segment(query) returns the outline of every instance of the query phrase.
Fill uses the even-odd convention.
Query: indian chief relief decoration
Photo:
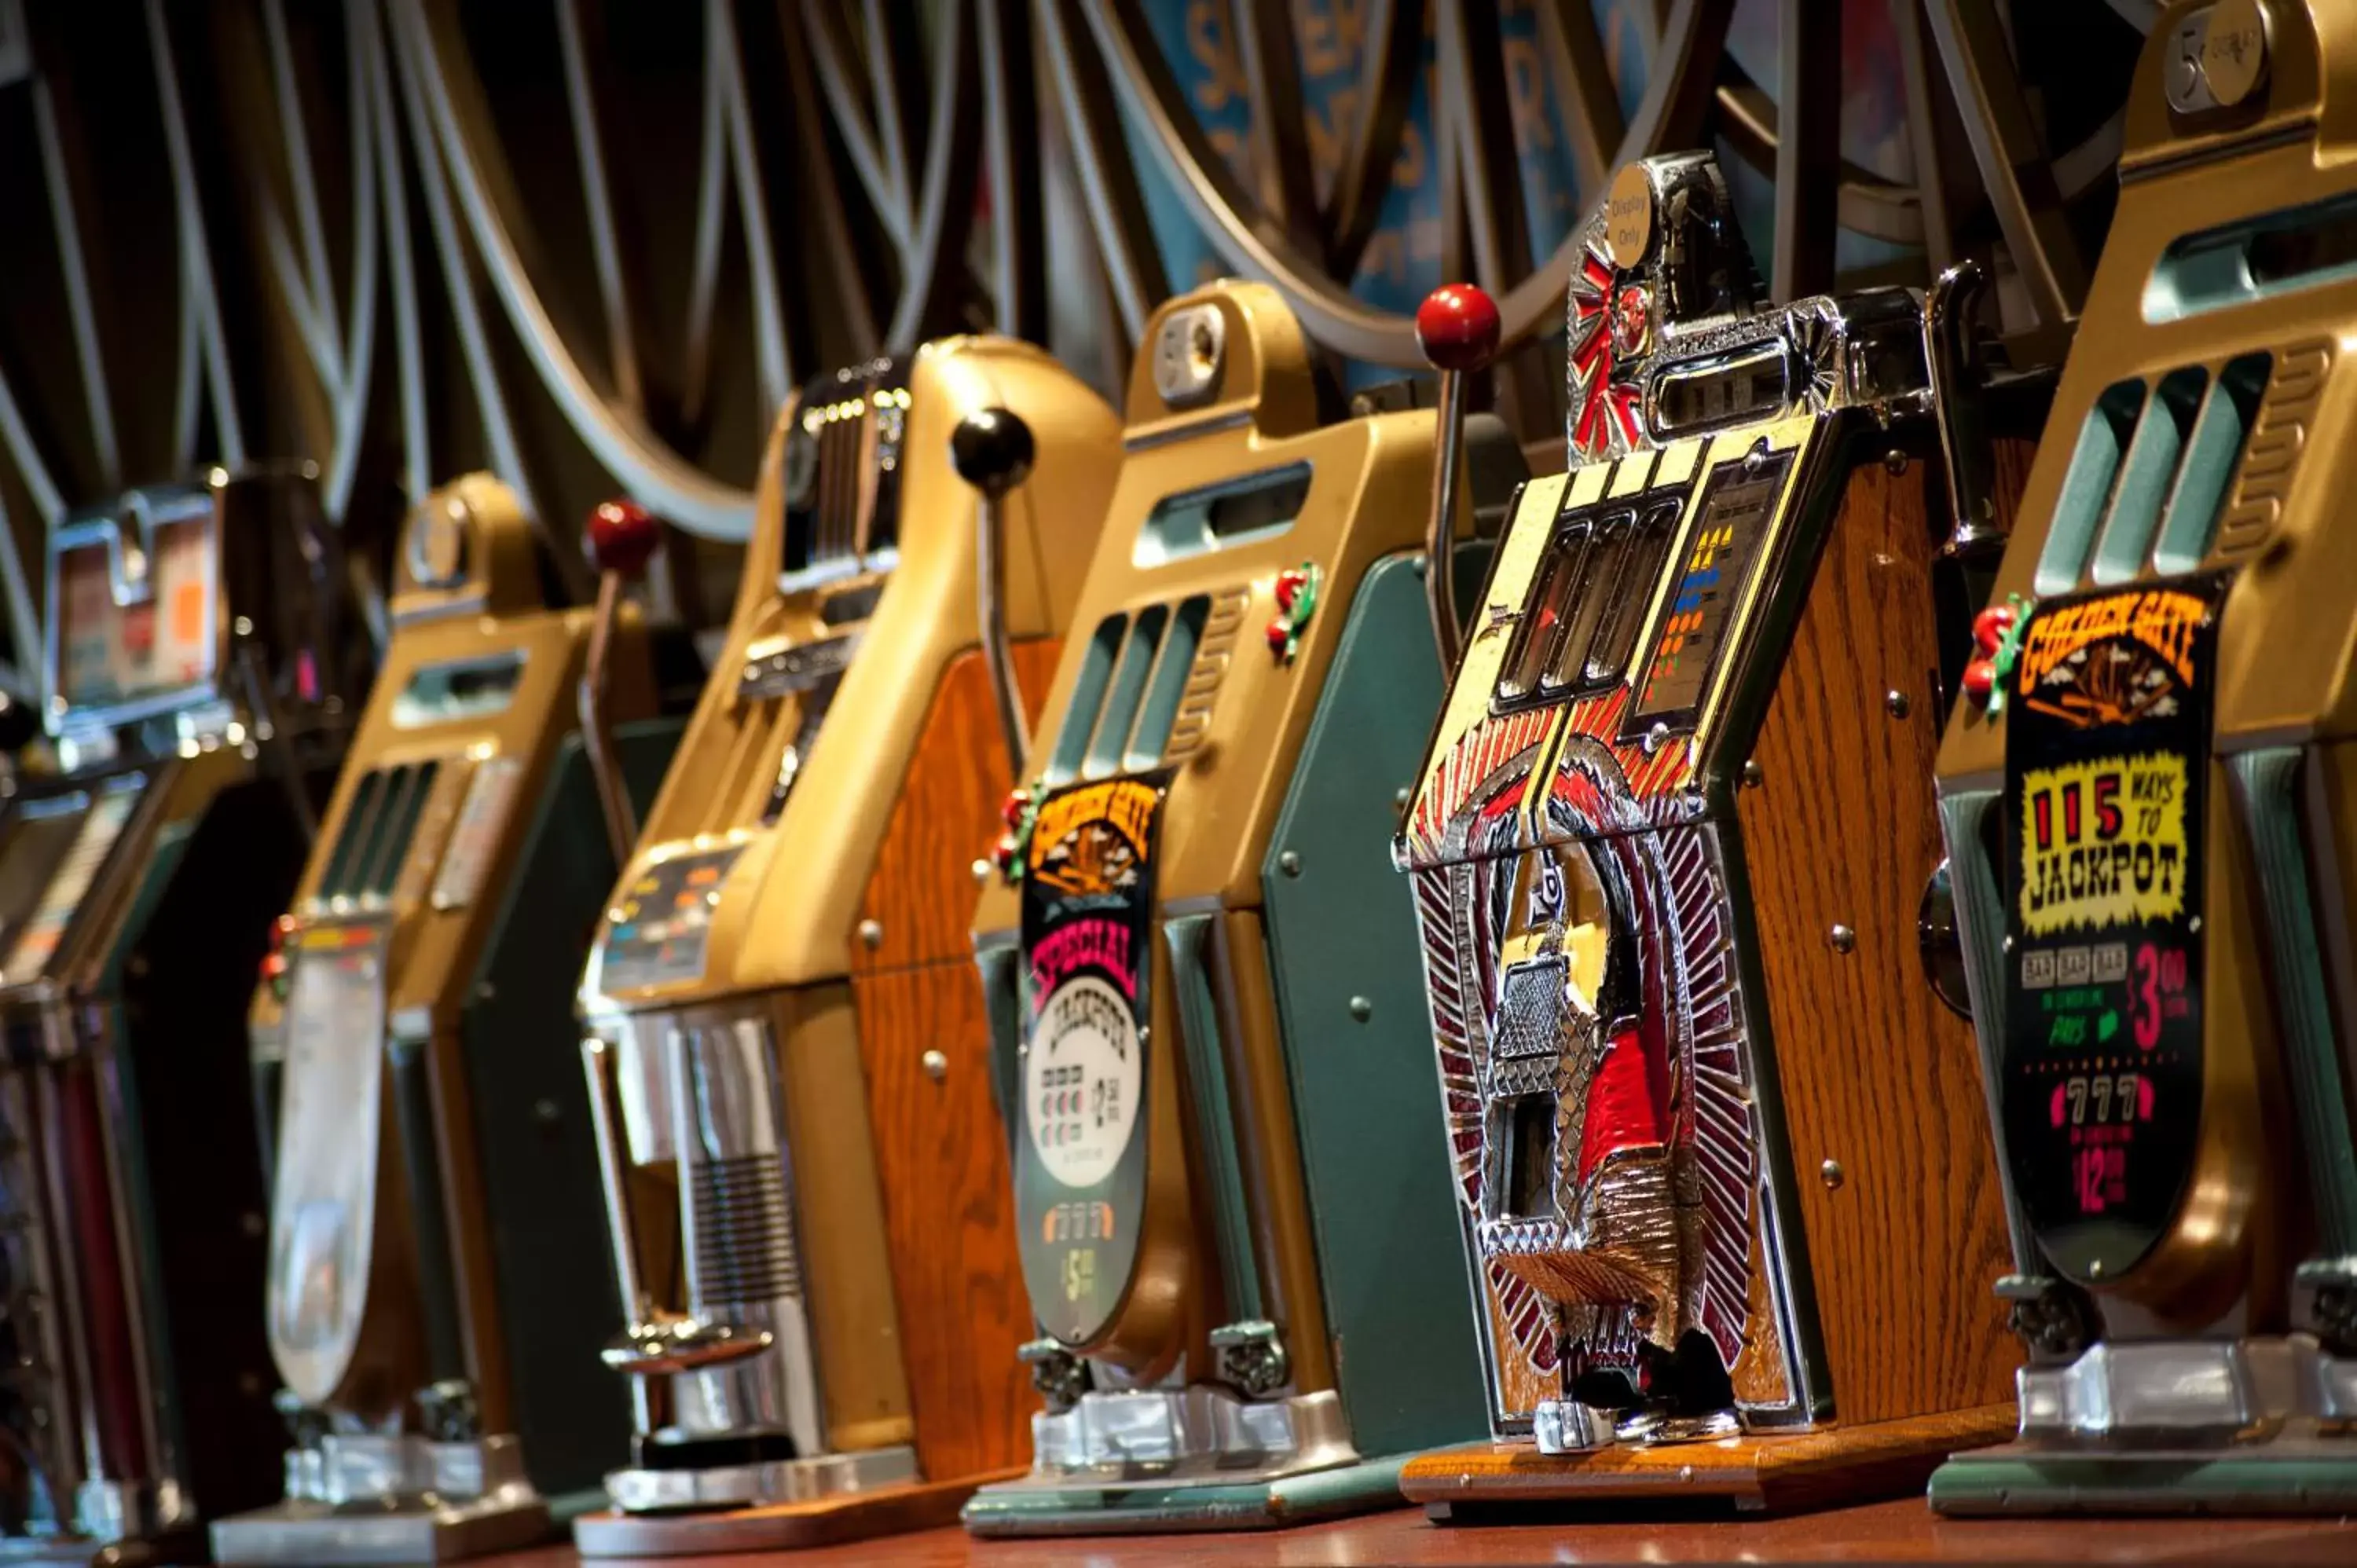
[[[1774,1162],[1786,1158],[1762,1101],[1760,1010],[1745,997],[1730,789],[1757,730],[1754,623],[1774,601],[1833,416],[1921,394],[1921,306],[1900,289],[1768,307],[1711,157],[1692,154],[1631,166],[1589,220],[1569,308],[1571,472],[1528,485],[1508,529],[1396,854],[1414,876],[1447,1122],[1478,1284],[1495,1425],[1554,1453],[1806,1423],[1828,1407],[1806,1354],[1808,1303],[1795,1300]]]

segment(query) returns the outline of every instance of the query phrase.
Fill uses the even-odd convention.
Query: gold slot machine
[[[1032,1422],[1029,1474],[978,1492],[963,1516],[983,1535],[1260,1528],[1394,1501],[1400,1455],[1480,1430],[1470,1316],[1456,1242],[1424,1034],[1413,912],[1382,852],[1443,686],[1426,544],[1436,418],[1428,407],[1335,418],[1298,323],[1272,288],[1230,281],[1172,299],[1148,323],[1127,392],[1125,466],[998,856],[1003,870],[974,914],[974,944],[990,1001],[1032,1338],[1021,1350],[1048,1403]],[[1464,489],[1502,495],[1522,463],[1501,424]],[[1453,555],[1460,507],[1448,505],[1439,548]]]
[[[2357,980],[2349,919],[2357,864],[2352,758],[2357,726],[2357,544],[2346,504],[2357,319],[2357,14],[2345,5],[2227,0],[2169,5],[2153,26],[2126,106],[2119,205],[1983,626],[1983,654],[1939,754],[1939,785],[2011,1236],[2010,1268],[1997,1288],[2025,1349],[2015,1443],[1954,1459],[1932,1478],[1932,1505],[1945,1512],[2345,1512],[2357,1502],[2357,1155],[2352,1134]]]
[[[1999,511],[1951,499],[1939,448],[1975,424],[1952,404],[1982,384],[1955,351],[1964,279],[1768,305],[1712,156],[1688,153],[1629,165],[1587,221],[1567,304],[1570,470],[1526,485],[1495,559],[1394,853],[1414,883],[1464,1247],[1475,1281],[1491,1442],[1411,1460],[1402,1487],[1437,1517],[1526,1502],[1724,1499],[1749,1509],[1916,1486],[1948,1450],[2002,1436],[2015,1353],[1984,1293],[2003,1268],[2003,1223],[1974,1085],[1973,1037],[1919,950],[1919,911],[1943,855],[1931,785],[1944,660],[1933,583],[1951,510],[1986,530]]]
[[[1014,1353],[1027,1333],[965,916],[1012,778],[1006,734],[1021,735],[1018,689],[1037,698],[1060,646],[1121,451],[1113,411],[1041,350],[1006,338],[966,336],[816,378],[780,416],[759,484],[758,523],[724,652],[610,904],[580,990],[585,1059],[600,1122],[623,1326],[602,1356],[629,1383],[636,1414],[630,1459],[607,1476],[608,1509],[576,1521],[584,1554],[630,1557],[795,1546],[944,1522],[976,1483],[1018,1466],[1032,1399]]]
[[[213,1523],[210,1545],[220,1563],[437,1563],[524,1543],[548,1531],[550,1498],[589,1486],[627,1441],[624,1403],[573,1351],[598,1341],[596,1303],[608,1292],[593,1135],[566,1004],[613,869],[612,802],[651,792],[678,730],[659,718],[645,625],[619,586],[654,548],[658,524],[627,502],[601,506],[587,530],[602,571],[597,607],[549,607],[547,566],[515,492],[480,473],[449,483],[414,504],[399,540],[386,656],[259,988],[250,987],[257,1093],[274,1126],[264,1326],[283,1392],[281,1500]]]
[[[47,537],[46,721],[56,770],[17,767],[0,789],[0,1358],[11,1370],[0,1392],[8,1461],[0,1466],[0,1557],[133,1563],[182,1560],[201,1547],[203,1518],[265,1500],[274,1487],[267,1346],[243,1302],[262,1278],[264,1194],[245,1083],[245,996],[307,849],[367,675],[369,654],[343,588],[341,553],[308,468],[214,471],[198,483],[149,487],[58,522]],[[21,744],[30,712],[11,706]]]

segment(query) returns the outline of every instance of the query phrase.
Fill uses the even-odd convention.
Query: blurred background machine
[[[1479,1431],[1471,1325],[1461,1273],[1430,1265],[1456,1247],[1415,974],[1413,917],[1383,860],[1383,845],[1442,688],[1422,554],[1436,424],[1429,410],[1342,415],[1289,309],[1265,285],[1230,282],[1182,295],[1156,313],[1132,369],[1123,474],[1045,713],[975,929],[1010,1139],[1017,1218],[1036,1337],[1021,1350],[1049,1405],[1033,1422],[1030,1475],[976,1494],[965,1522],[984,1534],[1251,1527],[1390,1501],[1400,1453]],[[1520,474],[1520,456],[1493,422],[1467,489],[1493,506]]]
[[[0,1358],[12,1370],[0,1390],[0,1556],[167,1563],[201,1550],[201,1518],[265,1500],[274,1487],[267,1350],[251,1305],[262,1276],[264,1191],[244,1081],[245,995],[311,841],[371,661],[344,589],[337,537],[323,525],[314,472],[213,473],[197,483],[145,488],[64,521],[48,537],[46,713],[56,770],[17,767],[0,791]],[[31,738],[36,714],[13,702],[0,709],[0,738],[14,751]]]
[[[657,720],[646,633],[618,582],[654,550],[656,523],[625,503],[605,507],[590,529],[606,573],[597,609],[548,609],[547,571],[511,490],[479,474],[435,490],[412,511],[399,552],[390,648],[253,1007],[255,1081],[274,1165],[266,1324],[288,1428],[281,1502],[213,1524],[213,1555],[222,1563],[436,1562],[523,1543],[549,1529],[549,1498],[588,1487],[626,1448],[625,1404],[579,1352],[598,1340],[597,1304],[609,1294],[591,1122],[574,1060],[566,1003],[616,861],[603,801],[632,786],[651,794],[679,729]],[[586,682],[621,725],[613,739],[577,732]]]
[[[1037,348],[969,336],[817,378],[781,414],[763,473],[761,513],[723,654],[611,906],[580,991],[625,1327],[604,1359],[629,1378],[637,1418],[630,1462],[607,1477],[613,1509],[577,1522],[584,1552],[630,1557],[801,1544],[943,1522],[977,1482],[1019,1465],[1031,1400],[1014,1351],[1027,1335],[978,994],[965,941],[977,861],[996,836],[1023,714],[1004,707],[1023,671],[1038,693],[1061,644],[1121,452],[1113,412]],[[994,498],[986,508],[952,467],[952,438]]]
[[[2357,66],[2357,19],[2345,5],[2226,2],[2169,6],[2144,55],[2129,109],[2119,211],[1998,577],[1979,672],[1950,725],[1938,774],[2013,1248],[2000,1294],[2026,1348],[2017,1443],[1954,1460],[1933,1478],[1932,1503],[1945,1512],[2348,1511],[2357,1494],[2357,1197],[2351,919],[2357,549],[2345,506],[2352,383],[2344,360],[2357,310],[2357,181],[2346,161],[2352,133],[2327,84]]]

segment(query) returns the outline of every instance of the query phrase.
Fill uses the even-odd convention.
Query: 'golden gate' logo
[[[2018,662],[2018,690],[2027,694],[2072,656],[2093,643],[2125,637],[2149,650],[2169,667],[2182,685],[2192,685],[2194,638],[2209,609],[2205,598],[2170,588],[2111,595],[2045,611],[2035,618],[2025,639]]]

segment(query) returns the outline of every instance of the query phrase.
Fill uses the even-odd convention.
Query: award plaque
[[[2325,108],[2327,80],[2357,63],[2357,20],[2344,5],[2227,0],[2169,6],[2151,30],[2126,111],[2120,203],[1990,604],[1982,671],[1949,724],[1938,780],[2011,1236],[2010,1267],[1997,1287],[2025,1348],[2015,1443],[1959,1456],[1932,1477],[1932,1505],[1945,1512],[2345,1512],[2357,1504],[2357,1153],[2352,1135],[2352,816],[2350,661],[2357,550],[2343,512],[2336,381],[2357,295],[2341,248],[2357,205],[2346,137]]]
[[[576,1521],[584,1555],[630,1558],[799,1547],[944,1524],[979,1483],[1016,1473],[1035,1401],[1015,1351],[1029,1336],[1013,1199],[966,921],[1022,747],[1022,725],[1056,660],[1121,453],[1114,412],[1042,351],[1007,338],[953,338],[815,377],[775,423],[728,639],[608,907],[578,991],[619,1297],[598,1296],[599,1344],[576,1352],[583,1370],[634,1402],[630,1449],[603,1476],[608,1505]]]
[[[1393,1501],[1403,1455],[1480,1432],[1474,1329],[1457,1245],[1415,976],[1415,917],[1382,853],[1442,684],[1423,542],[1433,484],[1434,413],[1407,408],[1336,419],[1322,412],[1302,331],[1273,289],[1230,282],[1168,302],[1149,324],[1130,379],[1126,460],[996,859],[1001,871],[975,914],[1033,1330],[1019,1351],[1048,1407],[1031,1420],[1028,1475],[977,1492],[963,1517],[976,1533],[1002,1535],[1260,1528]],[[1521,467],[1511,444],[1474,454],[1472,509]]]
[[[1943,387],[1971,385],[1926,328],[1946,305],[1896,287],[1768,306],[1710,156],[1652,158],[1625,169],[1590,220],[1569,304],[1571,469],[1525,486],[1496,558],[1394,853],[1413,881],[1462,1236],[1475,1289],[1492,1442],[1411,1460],[1402,1487],[1437,1515],[1514,1502],[1718,1498],[1749,1509],[1911,1487],[1952,1448],[2004,1435],[2013,1351],[1984,1292],[2002,1268],[2002,1216],[1988,1189],[1989,1134],[1972,1105],[1972,1034],[1942,1000],[1918,948],[1918,909],[1942,860],[1930,784],[1943,650],[1934,596]]]

